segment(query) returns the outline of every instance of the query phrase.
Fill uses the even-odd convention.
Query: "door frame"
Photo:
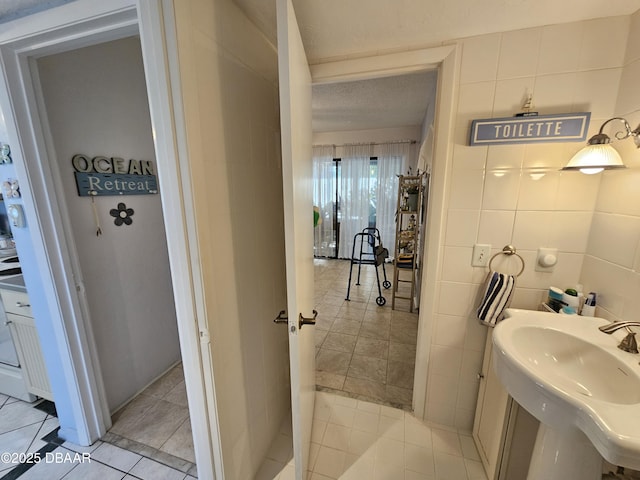
[[[445,196],[451,175],[451,161],[453,154],[453,138],[455,130],[455,116],[457,105],[457,89],[461,56],[460,47],[455,43],[438,47],[324,63],[310,66],[313,84],[317,84],[359,80],[405,74],[434,68],[438,68],[438,80],[434,121],[433,163],[431,167],[431,190],[428,206],[424,257],[421,284],[421,306],[419,316],[412,406],[416,417],[424,419],[426,414],[429,358],[439,295],[438,272],[442,269],[443,253],[441,246],[444,242],[447,200]]]
[[[100,438],[112,426],[88,312],[77,252],[74,245],[65,233],[64,199],[48,160],[52,153],[46,119],[38,99],[38,81],[34,58],[139,34],[146,79],[164,219],[171,219],[171,228],[165,228],[184,374],[191,418],[195,453],[199,474],[204,478],[224,479],[209,336],[206,328],[203,299],[190,186],[180,91],[175,26],[172,0],[77,0],[70,3],[11,22],[11,28],[0,31],[0,59],[5,75],[0,80],[0,106],[3,112],[17,176],[23,186],[22,202],[30,227],[29,231],[39,270],[49,316],[55,335],[54,342],[61,359],[65,383],[52,388],[65,389],[72,406],[76,431],[74,441],[87,446]]]

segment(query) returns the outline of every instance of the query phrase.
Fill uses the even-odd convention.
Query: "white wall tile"
[[[572,111],[576,78],[576,74],[572,72],[558,74],[539,76],[536,79],[534,95],[533,97],[535,110],[545,114],[567,113]],[[554,49],[556,51],[563,49]]]
[[[550,246],[550,235],[551,229],[554,223],[554,213],[550,211],[518,211],[515,217],[515,221],[513,237],[513,244],[519,249],[526,249],[535,250],[542,246]]]
[[[465,170],[476,169],[484,170],[487,156],[487,146],[470,146],[458,144],[454,144],[453,165],[456,170],[461,169]]]
[[[473,279],[473,273],[474,269],[471,265],[472,252],[472,248],[466,247],[445,247],[444,253],[442,275],[442,280],[453,282],[458,282],[471,283]]]
[[[552,73],[571,72],[577,70],[579,62],[585,25],[582,21],[576,23],[553,25],[543,27],[540,42],[540,51],[537,72],[539,75]],[[560,44],[563,48],[557,48]]]
[[[460,376],[464,349],[449,346],[433,345],[430,354],[430,374],[448,376],[456,379]]]
[[[462,349],[464,347],[465,335],[467,324],[466,317],[449,315],[438,314],[436,317],[436,322],[433,343],[437,345],[455,347]]]
[[[521,78],[499,80],[496,84],[496,89],[493,109],[494,117],[508,117],[522,111],[522,106],[526,100],[528,95],[534,92],[535,77],[523,77]]]
[[[617,100],[617,104],[615,110],[618,115],[627,116],[631,111],[636,110],[640,104],[640,92],[638,88],[638,78],[640,78],[640,57],[626,66],[621,76],[620,83],[620,88]],[[636,124],[631,127],[634,128]]]
[[[441,282],[440,293],[438,303],[438,313],[457,316],[466,316],[470,309],[469,305],[472,297],[472,288],[470,284],[463,283],[445,282]]]
[[[459,246],[468,247],[476,242],[480,214],[480,210],[448,210],[445,239],[445,244],[449,246]]]
[[[482,193],[484,172],[481,170],[468,170],[454,169],[450,186],[449,209],[470,209],[479,208],[480,202],[482,197]]]
[[[580,56],[579,69],[584,70],[616,67],[623,65],[629,30],[630,20],[630,16],[619,16],[591,20],[584,22],[584,33]]]
[[[528,169],[530,174],[548,173],[546,172],[556,171],[560,168],[565,166],[576,151],[587,143],[586,142],[572,148],[564,144],[550,143],[534,144],[526,145],[523,164],[523,168]]]
[[[517,207],[520,181],[520,170],[510,169],[512,170],[503,170],[487,170],[485,177],[485,184],[483,192],[482,204],[482,208],[486,210],[513,210]]]
[[[488,149],[486,167],[488,170],[501,169],[521,169],[524,156],[525,146],[523,145],[497,145],[495,146],[489,146]]]
[[[593,217],[592,227],[588,243],[588,250],[590,254],[626,268],[633,268],[637,246],[640,239],[640,218],[618,215],[599,213],[595,213]]]
[[[593,213],[589,211],[583,212],[575,212],[557,211],[552,214],[550,233],[547,246],[567,252],[585,253],[587,246]]]
[[[503,33],[500,52],[497,77],[501,79],[530,76],[535,74],[538,60],[541,32],[542,28],[530,28],[532,29],[519,30]]]
[[[510,243],[512,238],[515,215],[515,211],[503,210],[489,210],[483,209],[480,215],[480,223],[478,233],[478,243],[487,244],[498,246]]]
[[[617,94],[622,74],[622,68],[618,67],[604,70],[594,70],[579,72],[576,75],[576,81],[574,87],[573,101],[576,111],[590,111],[592,114],[592,120],[600,118],[609,118],[613,116],[615,110],[617,98]]]
[[[635,285],[634,274],[628,269],[599,258],[587,255],[585,258],[582,268],[581,281],[584,286],[585,291],[593,291],[597,293],[597,300],[596,315],[606,318],[611,318],[605,312],[607,311],[618,320],[637,320],[636,315],[623,318],[623,314],[625,311],[625,303],[637,293],[629,293],[628,288]]]
[[[518,203],[518,210],[552,210],[555,208],[559,177],[559,172],[548,171],[542,178],[533,178],[528,175],[521,176],[520,189]]]
[[[595,211],[615,213],[626,215],[640,216],[640,187],[640,169],[633,169],[603,172],[601,175],[601,183]]]
[[[629,35],[627,41],[627,46],[625,54],[625,64],[640,58],[640,10],[631,16],[630,27]]]
[[[459,90],[458,111],[458,120],[471,120],[481,118],[490,118],[493,110],[493,102],[496,85],[495,81],[484,81],[465,84],[461,85]]]
[[[464,39],[462,43],[462,58],[460,74],[460,83],[463,84],[488,80],[494,80],[496,77],[500,47],[501,38],[501,34],[494,34]]]
[[[558,189],[555,208],[559,210],[593,211],[595,207],[598,195],[602,175],[591,175],[583,174],[579,172],[566,171],[559,174]]]

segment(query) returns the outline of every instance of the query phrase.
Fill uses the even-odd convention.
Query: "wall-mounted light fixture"
[[[640,149],[640,125],[633,131],[628,123],[623,117],[613,117],[602,124],[598,133],[589,139],[587,146],[583,148],[575,154],[569,162],[562,170],[578,170],[586,174],[595,174],[607,169],[615,169],[626,168],[619,154],[610,144],[612,139],[603,132],[604,127],[610,122],[614,120],[619,120],[624,124],[625,130],[617,132],[615,135],[616,139],[621,140],[632,136],[636,145]]]

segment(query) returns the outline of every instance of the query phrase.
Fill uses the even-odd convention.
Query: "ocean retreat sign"
[[[572,114],[564,114],[521,116],[489,119],[472,120],[469,142],[469,146],[534,143],[559,142],[584,142],[587,135],[591,112],[584,112]]]
[[[75,172],[76,185],[79,196],[100,196],[133,195],[154,194],[158,193],[157,180],[154,167],[152,161],[130,159],[126,161],[122,158],[101,156],[91,157],[81,154],[73,155],[72,162]]]

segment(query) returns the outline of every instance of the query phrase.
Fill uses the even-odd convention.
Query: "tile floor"
[[[316,327],[316,347],[317,383],[320,389],[341,393],[365,400],[369,400],[404,409],[411,409],[418,323],[418,313],[408,313],[408,300],[397,300],[395,310],[391,310],[391,290],[381,289],[387,303],[381,307],[376,304],[378,292],[374,265],[362,265],[360,285],[356,285],[357,265],[353,265],[353,274],[350,293],[350,301],[345,301],[351,264],[350,260],[314,259],[316,309],[318,313]],[[385,265],[387,277],[391,282],[393,278],[393,265]],[[381,265],[378,269],[381,283],[384,277]]]
[[[81,447],[58,438],[56,434],[58,423],[57,418],[37,409],[31,404],[0,394],[0,453],[9,452],[16,454],[39,452],[42,461],[28,469],[10,462],[0,461],[0,480],[58,480],[114,479],[133,480],[195,480],[197,476],[183,377],[181,366],[177,366],[153,384],[121,411],[114,415],[114,426],[101,440],[89,447]]]
[[[426,424],[404,410],[327,392],[316,392],[316,403],[314,415],[310,461],[311,480],[487,480],[471,436],[446,427]],[[281,429],[280,446],[273,448],[255,480],[289,480],[294,478],[290,446],[287,450],[285,429]]]

